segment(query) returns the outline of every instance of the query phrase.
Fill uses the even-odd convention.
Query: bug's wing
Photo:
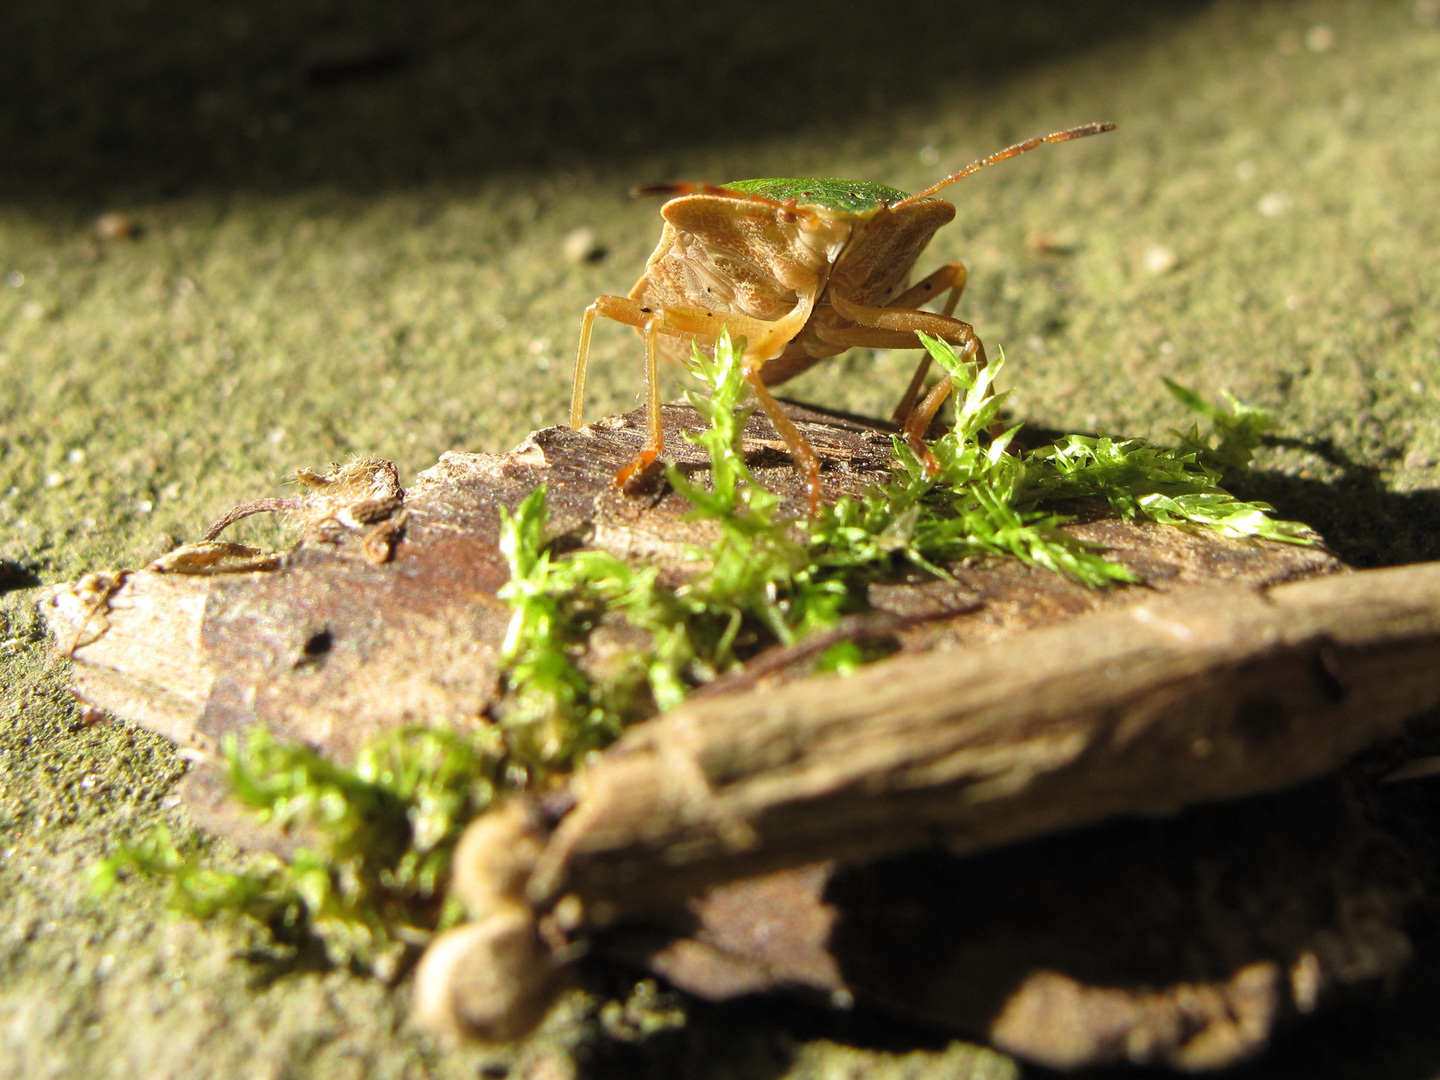
[[[661,209],[667,225],[644,274],[629,297],[649,306],[686,307],[774,322],[792,314],[804,295],[817,296],[852,230],[850,219],[780,211],[773,204],[705,194],[674,198]],[[673,358],[688,353],[689,344],[679,338],[662,339],[664,351]]]

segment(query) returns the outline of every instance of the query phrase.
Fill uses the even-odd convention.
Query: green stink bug
[[[820,505],[819,461],[767,389],[850,347],[921,348],[916,332],[930,333],[960,347],[966,358],[984,361],[984,348],[969,324],[951,317],[968,275],[963,263],[948,263],[910,287],[910,271],[936,231],[956,216],[953,204],[931,196],[946,186],[985,167],[1037,147],[1112,130],[1114,124],[1094,123],[1024,141],[976,162],[914,195],[873,183],[832,179],[753,179],[720,186],[684,183],[642,188],[638,193],[673,195],[661,208],[665,228],[642,276],[626,297],[600,296],[584,312],[573,384],[570,425],[581,427],[586,365],[596,315],[634,326],[646,341],[647,440],[638,457],[615,478],[621,486],[652,465],[663,448],[657,360],[683,361],[693,340],[712,344],[723,328],[746,340],[745,375],[760,405],[784,439],[805,480],[812,516]],[[945,378],[917,405],[929,355],[924,357],[896,413],[908,442],[927,460],[921,437],[950,390]],[[942,313],[921,311],[919,305],[948,292]]]

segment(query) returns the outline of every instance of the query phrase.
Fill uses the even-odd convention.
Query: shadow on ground
[[[1281,518],[1302,521],[1316,529],[1340,558],[1356,568],[1371,568],[1440,559],[1440,490],[1426,489],[1404,492],[1387,490],[1380,468],[1356,461],[1329,439],[1305,440],[1274,438],[1267,440],[1272,445],[1312,452],[1337,470],[1339,475],[1325,481],[1265,470],[1250,471],[1233,488],[1243,498],[1263,500],[1275,506]]]
[[[0,559],[0,595],[19,590],[37,587],[41,584],[41,580],[31,567],[13,561]]]
[[[685,1061],[684,1075],[703,1077],[744,1077],[748,1080],[775,1080],[794,1070],[802,1044],[820,1040],[863,1052],[901,1055],[917,1051],[942,1052],[952,1038],[929,1028],[914,1026],[863,1007],[843,1012],[781,995],[744,998],[719,1005],[686,998],[686,1025],[633,1042],[613,1038],[597,1041],[581,1059],[581,1080],[666,1080],[679,1074],[676,1063]],[[590,974],[596,989],[611,1000],[624,999],[626,988],[624,978],[598,968]]]
[[[1371,802],[1374,823],[1423,866],[1424,893],[1417,901],[1407,930],[1416,951],[1410,963],[1392,984],[1357,987],[1341,1007],[1327,1008],[1319,1019],[1294,1022],[1278,1030],[1265,1054],[1250,1062],[1212,1075],[1218,1080],[1306,1080],[1321,1076],[1338,1080],[1431,1080],[1440,1073],[1440,1028],[1435,1023],[1435,1003],[1440,994],[1440,901],[1436,900],[1440,859],[1440,845],[1432,825],[1440,813],[1440,785],[1432,780],[1379,785]],[[1399,743],[1374,749],[1362,758],[1360,769],[1377,778],[1412,757],[1440,752],[1440,714],[1433,712],[1412,722],[1410,735]],[[1025,1074],[1035,1079],[1066,1076],[1082,1080],[1172,1080],[1175,1072],[1145,1069],[1100,1069],[1063,1074],[1034,1069]]]
[[[447,0],[401,5],[372,0],[252,0],[244,4],[196,5],[177,0],[85,1],[76,6],[17,0],[5,8],[0,54],[0,198],[94,202],[118,196],[163,197],[216,188],[273,190],[320,184],[363,191],[422,182],[458,182],[518,166],[574,167],[613,155],[762,138],[815,127],[842,131],[859,116],[875,116],[961,88],[1020,78],[1039,61],[1178,22],[1207,5],[1208,0],[970,0],[938,8],[921,0],[896,0],[883,10],[849,0],[823,6],[756,7],[739,0],[685,6],[645,0],[615,8],[572,0],[497,5]]]

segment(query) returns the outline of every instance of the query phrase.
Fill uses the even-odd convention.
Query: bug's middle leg
[[[954,262],[942,266],[890,302],[887,307],[915,309],[944,292],[949,292],[941,313],[948,318],[952,316],[968,280],[968,272],[965,264]],[[910,415],[919,399],[924,379],[931,365],[931,358],[927,350],[923,352],[902,399],[891,415],[895,423],[902,424]]]
[[[657,340],[662,316],[655,312],[643,323],[641,328],[646,344],[646,373],[647,439],[640,452],[614,478],[614,485],[623,489],[650,469],[663,449],[664,436],[660,405],[657,346]]]
[[[811,518],[817,516],[821,502],[820,464],[814,449],[785,414],[763,383],[761,372],[765,361],[778,354],[806,323],[814,306],[816,289],[802,290],[794,311],[778,320],[768,321],[689,308],[651,308],[629,298],[604,295],[587,307],[583,318],[572,394],[571,427],[581,426],[584,383],[590,340],[595,318],[600,315],[638,328],[646,338],[647,405],[648,409],[647,439],[639,454],[615,477],[615,485],[622,487],[645,472],[663,451],[663,427],[661,422],[657,340],[660,332],[714,342],[722,328],[747,340],[743,372],[764,412],[783,438],[804,479]]]
[[[984,364],[986,360],[984,347],[970,325],[948,315],[895,306],[879,308],[855,304],[838,295],[832,295],[830,299],[837,312],[856,325],[835,329],[816,328],[818,336],[828,344],[846,347],[861,346],[875,348],[922,348],[916,332],[924,332],[961,347],[962,358]],[[922,401],[909,410],[902,423],[902,433],[927,469],[939,468],[922,439],[925,431],[951,390],[951,379],[941,380]],[[924,367],[916,375],[923,378]]]

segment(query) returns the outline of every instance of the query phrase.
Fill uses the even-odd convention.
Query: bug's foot
[[[614,477],[613,486],[626,495],[642,494],[653,486],[657,478],[663,475],[663,465],[656,450],[643,449]]]
[[[820,518],[822,505],[822,490],[817,470],[815,475],[805,474],[805,485],[809,522],[814,523]]]
[[[924,471],[924,475],[927,480],[933,480],[938,476],[941,470],[940,464],[926,443],[918,436],[907,431],[905,435],[908,446],[921,465]]]

